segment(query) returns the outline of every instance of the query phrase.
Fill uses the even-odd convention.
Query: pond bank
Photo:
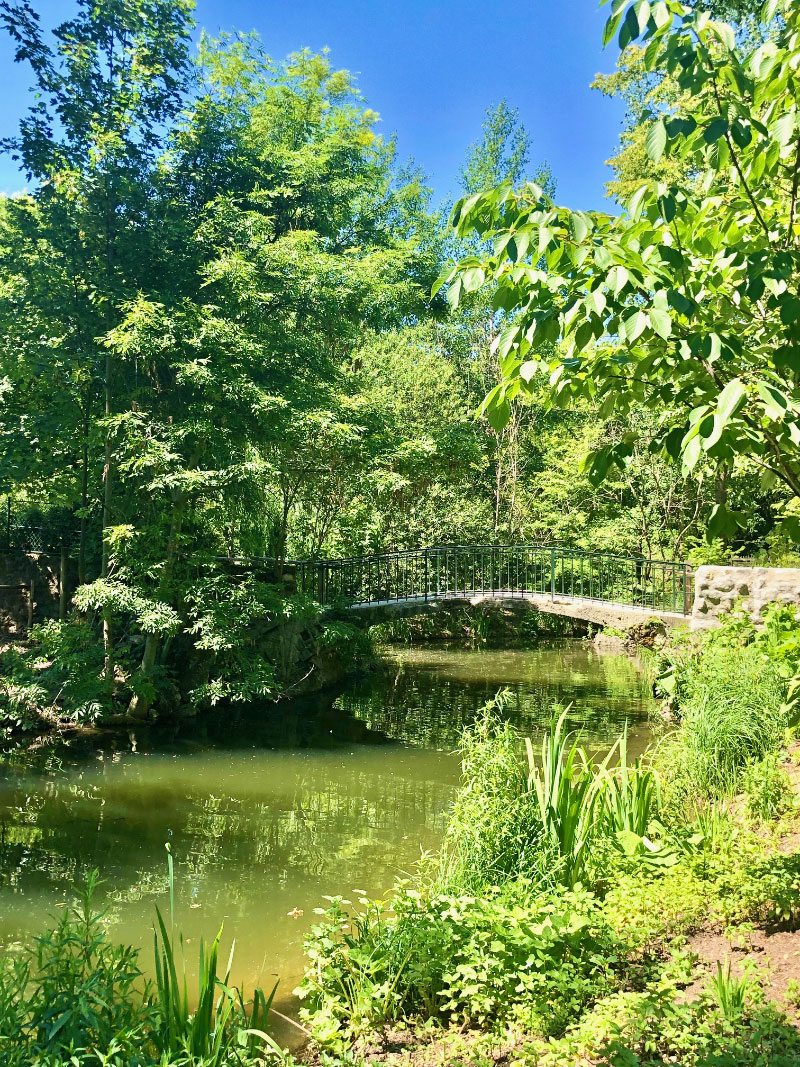
[[[179,923],[189,939],[212,935],[224,919],[226,939],[237,937],[235,977],[249,987],[266,973],[279,973],[283,1006],[302,969],[302,943],[324,894],[350,894],[354,886],[379,896],[402,871],[412,871],[422,851],[438,848],[459,777],[458,739],[483,703],[505,687],[513,694],[505,713],[521,735],[541,736],[556,703],[573,704],[571,723],[602,745],[628,721],[644,745],[651,702],[648,686],[634,662],[623,656],[600,656],[582,642],[560,640],[529,650],[492,651],[454,646],[388,650],[382,670],[351,679],[338,695],[321,694],[276,705],[270,702],[184,722],[97,733],[41,744],[35,752],[8,755],[0,765],[0,822],[3,826],[0,936],[5,942],[39,931],[48,911],[94,866],[103,872],[115,918],[114,937],[146,946],[150,943],[153,901],[163,902],[166,882],[164,845],[168,840],[175,858]]]
[[[464,740],[463,776],[439,856],[422,870],[412,887],[401,884],[379,904],[332,902],[309,947],[310,962],[301,991],[317,1045],[308,1049],[311,1062],[324,1050],[328,1063],[370,1062],[399,1065],[514,1063],[523,1067],[574,1067],[578,1064],[703,1067],[723,1063],[736,1067],[790,1067],[800,1061],[800,990],[793,953],[800,948],[800,747],[790,734],[799,724],[800,621],[791,605],[775,604],[766,611],[758,629],[746,616],[728,618],[719,630],[664,648],[658,687],[671,697],[675,721],[643,759],[632,764],[624,734],[608,760],[583,759],[560,721],[525,761],[503,721],[491,709]]]
[[[783,913],[768,896],[782,877],[788,888],[800,878],[800,742],[786,748],[781,764],[788,781],[787,816],[760,828],[761,848],[751,839],[740,854],[751,862],[750,878],[769,871],[770,877],[748,889],[764,895],[745,902],[739,894],[746,892],[747,878],[734,879],[719,890],[683,876],[671,876],[667,893],[656,880],[649,900],[633,882],[625,886],[635,899],[612,898],[610,910],[618,922],[637,920],[648,935],[639,942],[629,982],[589,1013],[589,1018],[557,1042],[515,1027],[479,1028],[431,1020],[411,1020],[377,1027],[355,1040],[351,1053],[357,1061],[376,1067],[445,1067],[450,1065],[572,1067],[600,1063],[662,1064],[676,1062],[671,1042],[681,1042],[686,1058],[680,1063],[788,1066],[800,1061],[800,919],[797,900]],[[658,971],[657,958],[681,962],[662,970],[660,992],[638,992],[648,966]],[[746,797],[734,799],[735,820],[744,836],[752,832],[743,816]],[[312,1043],[299,1058],[311,1066],[329,1062]],[[731,1059],[703,1059],[702,1047],[723,1046]],[[741,996],[741,1006],[727,1002],[726,993]],[[700,888],[700,899],[690,903],[689,894]],[[639,1054],[635,1060],[626,1059],[635,1049]]]

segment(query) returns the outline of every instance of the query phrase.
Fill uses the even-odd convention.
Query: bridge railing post
[[[555,599],[555,548],[550,548],[550,587],[551,599]]]
[[[428,588],[429,584],[428,563],[428,550],[427,548],[423,550],[424,568],[424,598],[427,603],[428,600],[429,592]]]

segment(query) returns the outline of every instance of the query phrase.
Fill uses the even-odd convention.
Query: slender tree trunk
[[[59,621],[63,621],[66,617],[68,606],[68,549],[66,545],[62,543],[60,550],[59,589]]]
[[[509,437],[509,450],[507,482],[510,486],[508,511],[509,515],[509,531],[512,541],[517,537],[518,524],[517,520],[518,510],[517,498],[518,494],[519,472],[519,448],[520,426],[516,411],[508,425]]]
[[[113,472],[112,467],[112,446],[110,429],[106,426],[105,433],[103,482],[104,487],[102,522],[101,569],[101,578],[107,578],[109,567],[109,544],[107,532],[111,525],[112,491]],[[113,678],[113,635],[110,607],[104,607],[102,624],[104,657],[104,674],[110,682]],[[105,362],[105,401],[104,408],[106,419],[110,416],[112,409],[111,376],[111,354],[107,352]]]
[[[88,522],[86,513],[88,505],[88,466],[89,444],[89,399],[87,395],[84,411],[81,483],[81,512],[78,561],[78,584],[83,585],[86,580],[86,547]]]
[[[502,495],[503,467],[502,444],[502,438],[501,434],[495,433],[496,451],[495,491],[494,512],[494,529],[495,535],[499,532]]]
[[[728,480],[729,470],[727,466],[723,464],[717,468],[715,477],[714,494],[715,504],[719,506],[723,506],[727,504],[728,494]],[[729,543],[729,539],[726,534],[722,534],[720,538],[726,547]]]

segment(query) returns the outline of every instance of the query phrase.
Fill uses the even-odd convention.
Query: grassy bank
[[[308,966],[301,986],[302,1020],[312,1038],[298,1058],[307,1063],[427,1065],[504,1063],[540,1067],[607,1064],[616,1067],[788,1067],[800,1062],[800,749],[794,738],[796,677],[800,661],[800,625],[788,609],[774,608],[759,631],[738,617],[704,638],[674,642],[655,665],[669,721],[644,759],[629,762],[623,735],[608,753],[585,752],[558,712],[540,745],[523,744],[504,719],[502,696],[489,705],[463,739],[463,777],[440,852],[425,858],[413,880],[396,883],[382,900],[367,899],[359,890],[329,902],[308,940]],[[7,959],[0,974],[0,1061],[11,1066],[80,1067],[100,1063],[121,1067],[244,1067],[292,1060],[269,1040],[269,991],[246,996],[230,986],[215,943],[201,950],[199,987],[187,986],[180,963],[183,945],[169,923],[156,916],[156,983],[146,982],[136,952],[109,943],[88,896],[24,954]]]
[[[798,794],[800,751],[790,737],[796,714],[789,692],[800,658],[800,628],[789,609],[771,609],[763,631],[736,617],[699,642],[687,639],[663,654],[658,677],[673,720],[645,759],[627,767],[624,736],[603,758],[585,753],[557,718],[539,750],[522,751],[495,704],[464,738],[464,777],[441,854],[426,861],[416,885],[399,884],[385,901],[332,902],[309,943],[310,965],[300,991],[322,1060],[439,1063],[510,1061],[534,1065],[607,1064],[629,1065],[796,1064],[800,1059],[797,1010],[800,1006],[800,872]],[[795,963],[770,969],[760,965],[774,947]]]

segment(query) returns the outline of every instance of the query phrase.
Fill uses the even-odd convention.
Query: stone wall
[[[764,608],[773,601],[783,601],[800,606],[800,568],[786,568],[702,566],[695,573],[695,593],[690,628],[694,630],[707,629],[717,625],[718,616],[733,609],[739,601],[742,608],[750,614],[754,621],[758,621]]]

